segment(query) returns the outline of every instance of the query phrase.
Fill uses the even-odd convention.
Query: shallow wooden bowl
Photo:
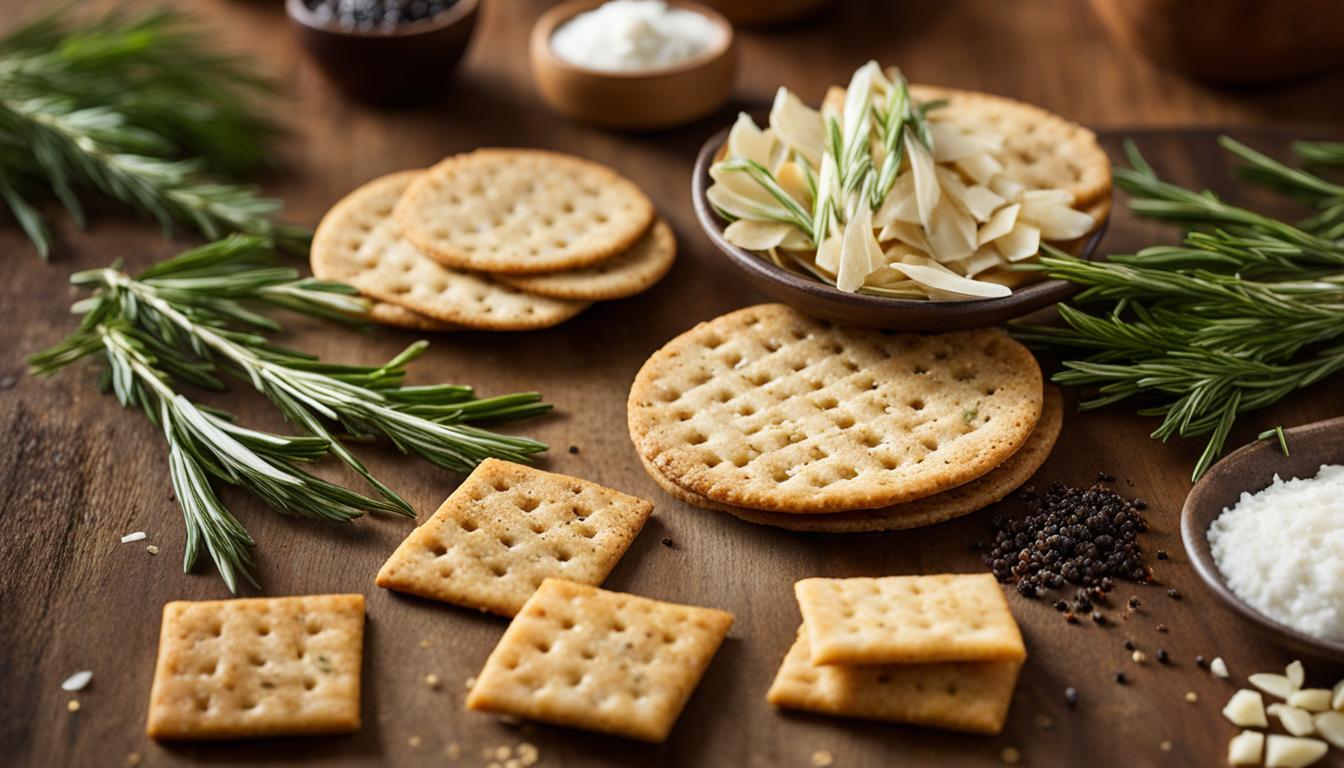
[[[1344,641],[1330,641],[1311,636],[1275,621],[1248,605],[1231,591],[1213,558],[1207,532],[1213,521],[1228,507],[1236,503],[1243,492],[1256,492],[1270,485],[1276,473],[1284,479],[1315,476],[1322,464],[1344,464],[1344,416],[1288,429],[1285,433],[1290,455],[1284,456],[1277,440],[1261,440],[1237,450],[1214,465],[1190,491],[1181,513],[1181,534],[1185,550],[1200,577],[1219,601],[1267,638],[1298,653],[1337,664],[1344,660]]]
[[[433,18],[401,25],[390,31],[350,31],[335,23],[318,19],[303,0],[286,0],[286,11],[297,37],[331,82],[349,96],[364,101],[386,104],[403,104],[435,97],[443,91],[451,73],[465,53],[473,36],[480,0],[461,0]]]
[[[692,200],[698,220],[708,237],[752,283],[778,300],[811,315],[846,325],[893,330],[931,332],[971,329],[996,325],[1066,300],[1079,291],[1077,286],[1062,280],[1049,279],[1014,288],[1012,296],[990,299],[940,302],[897,298],[844,292],[832,285],[778,266],[760,255],[729,243],[723,235],[726,224],[709,202],[705,194],[712,181],[708,170],[722,150],[731,128],[725,128],[708,140],[699,153],[693,174]],[[1099,224],[1073,251],[1083,258],[1093,258],[1109,221],[1108,214]]]
[[[671,67],[634,73],[598,71],[577,66],[559,58],[552,49],[550,39],[558,27],[578,14],[601,6],[604,0],[572,0],[555,6],[538,19],[531,33],[530,57],[533,76],[541,96],[556,111],[573,119],[611,128],[636,130],[667,127],[686,123],[707,115],[725,103],[731,94],[736,64],[736,47],[731,23],[716,11],[697,3],[671,0],[670,5],[700,13],[710,19],[720,30],[720,43],[700,55]]]

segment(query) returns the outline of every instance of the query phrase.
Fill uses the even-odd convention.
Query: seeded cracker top
[[[668,343],[644,364],[633,384],[627,408],[629,429],[638,452],[668,479],[713,501],[781,512],[826,512],[873,508],[929,496],[985,475],[1022,447],[1041,414],[1043,389],[1039,368],[1028,350],[999,331],[985,330],[926,336],[840,328],[777,304],[745,308],[697,326]]]

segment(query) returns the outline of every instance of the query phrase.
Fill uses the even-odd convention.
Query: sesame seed
[[[1196,703],[1198,700],[1198,696],[1194,691],[1185,693],[1185,700],[1190,703]]]
[[[440,681],[439,677],[435,674],[431,673],[426,675],[425,679],[425,683],[431,688],[435,688],[439,685]]]
[[[73,700],[68,701],[67,706],[68,711],[72,713],[80,711],[81,705],[78,700],[71,699]]]
[[[1171,751],[1172,747],[1172,742],[1168,740],[1165,740],[1160,743],[1159,747],[1161,751],[1166,752]]]
[[[1134,662],[1141,664],[1145,662],[1147,658],[1146,654],[1140,650],[1135,650],[1132,654],[1132,658]]]
[[[821,750],[813,753],[811,757],[811,765],[817,768],[826,768],[834,764],[834,759],[831,753],[827,751]]]
[[[417,748],[421,746],[422,740],[420,736],[416,735],[413,735],[408,738],[408,745],[413,748]]]

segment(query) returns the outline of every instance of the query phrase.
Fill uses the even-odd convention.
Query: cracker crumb
[[[456,761],[460,759],[462,751],[460,745],[456,742],[450,742],[445,748],[445,755],[451,760]]]
[[[413,748],[417,748],[421,746],[422,740],[420,736],[416,735],[413,735],[409,737],[407,742],[409,746]]]
[[[1185,694],[1185,700],[1190,703],[1196,703],[1198,700],[1198,695],[1192,691]]]
[[[820,750],[813,753],[811,757],[811,764],[817,768],[826,768],[833,765],[834,759],[832,755],[829,751]]]
[[[522,761],[516,758],[512,758],[507,760],[503,764],[503,768],[522,768]]]
[[[501,745],[495,749],[493,755],[496,759],[501,761],[506,760],[512,756],[513,749],[506,745]]]
[[[137,752],[131,752],[126,755],[125,762],[126,766],[137,766],[141,764],[142,756]]]
[[[1008,764],[1017,764],[1021,762],[1022,756],[1019,750],[1014,747],[1009,746],[1003,748],[1000,753],[1000,758],[1003,763]]]
[[[149,554],[153,555],[157,555],[159,552],[159,548],[157,545],[151,544],[146,546],[146,550]]]
[[[1172,747],[1172,742],[1168,740],[1163,740],[1159,746],[1161,751],[1166,752],[1171,751]]]
[[[80,701],[73,699],[67,702],[67,710],[72,713],[80,711],[81,706]]]
[[[430,673],[425,676],[425,684],[431,688],[436,688],[439,686],[440,680],[436,674]]]
[[[473,688],[477,682],[477,678],[474,676],[470,676],[464,679],[464,687],[469,690]]]
[[[516,746],[515,753],[519,759],[522,766],[529,766],[533,765],[539,761],[539,749],[534,745],[527,742],[521,742]]]
[[[1135,650],[1132,654],[1132,658],[1135,663],[1141,664],[1145,662],[1147,658],[1146,654],[1140,650]]]

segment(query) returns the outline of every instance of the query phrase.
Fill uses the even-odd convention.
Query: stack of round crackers
[[[848,532],[900,529],[933,524],[975,511],[1006,496],[1033,476],[1052,448],[1063,420],[1059,393],[1044,388],[1040,368],[1028,350],[999,330],[988,329],[931,335],[897,334],[835,326],[780,304],[749,307],[701,324],[669,342],[646,362],[634,380],[628,403],[628,423],[633,442],[648,472],[669,494],[692,505],[728,513],[752,522],[803,531]]]
[[[578,314],[593,302],[628,297],[650,288],[672,267],[676,249],[673,233],[638,186],[605,166],[568,155],[538,150],[483,149],[447,158],[431,168],[390,174],[364,184],[337,203],[320,222],[310,251],[314,276],[350,284],[375,302],[369,315],[377,322],[421,330],[526,330],[553,326]]]

